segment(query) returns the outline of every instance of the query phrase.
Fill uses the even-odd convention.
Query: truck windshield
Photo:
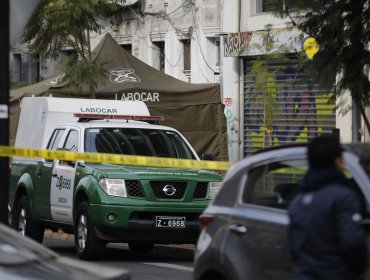
[[[86,152],[94,152],[118,154],[138,155],[190,159],[195,159],[195,156],[183,139],[178,133],[172,131],[149,129],[127,128],[90,128],[85,130],[85,137],[84,144]]]

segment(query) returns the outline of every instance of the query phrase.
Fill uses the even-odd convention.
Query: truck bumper
[[[187,244],[196,243],[199,233],[198,221],[199,215],[203,212],[203,208],[196,209],[180,208],[173,209],[152,207],[146,208],[135,208],[124,206],[113,206],[91,205],[92,215],[95,225],[96,235],[101,239],[113,242],[127,242],[132,240],[139,241],[137,240],[147,241],[159,244]],[[184,228],[161,227],[156,227],[156,216],[177,217],[181,217],[186,220],[186,224]],[[111,220],[107,217],[112,214],[115,219]]]

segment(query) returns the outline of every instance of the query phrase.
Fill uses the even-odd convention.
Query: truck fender
[[[75,190],[73,208],[73,217],[75,214],[76,208],[78,204],[82,201],[87,201],[91,203],[98,204],[101,202],[100,195],[99,193],[102,191],[99,186],[99,184],[95,177],[91,175],[87,175],[82,178],[81,179],[78,183]]]
[[[32,214],[34,214],[35,213],[34,208],[35,207],[34,202],[34,188],[32,178],[30,174],[28,173],[23,173],[19,179],[16,190],[15,194],[14,199],[12,202],[12,210],[14,209],[15,205],[15,204],[22,196],[26,195],[31,209]]]

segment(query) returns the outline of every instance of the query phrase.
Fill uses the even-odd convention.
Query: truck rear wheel
[[[90,207],[88,202],[84,201],[79,204],[77,209],[75,223],[75,247],[76,253],[80,259],[86,260],[90,260],[97,259],[101,258],[103,250],[105,249],[106,243],[102,240],[98,239],[95,233],[93,223],[91,217]]]
[[[22,196],[18,201],[14,210],[12,220],[12,225],[21,235],[30,237],[38,242],[42,242],[44,235],[44,228],[38,226],[33,222],[30,208],[29,203],[26,196]]]

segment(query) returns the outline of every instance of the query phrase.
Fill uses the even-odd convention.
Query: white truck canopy
[[[78,118],[74,117],[74,113],[93,114],[116,115],[147,116],[151,116],[145,102],[139,101],[128,101],[112,100],[90,99],[64,98],[49,97],[23,97],[21,105],[21,110],[15,145],[17,147],[40,149],[46,147],[46,142],[52,130],[57,124],[73,123],[77,122]]]

